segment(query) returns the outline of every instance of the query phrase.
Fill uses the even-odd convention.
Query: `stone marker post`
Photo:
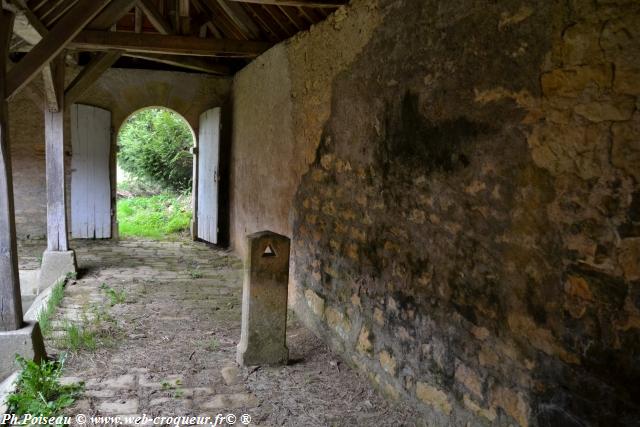
[[[268,231],[264,231],[247,236],[248,255],[245,264],[243,291],[241,341],[238,346],[237,361],[240,365],[272,365],[288,362],[288,349],[286,345],[286,332],[290,239],[284,236]]]

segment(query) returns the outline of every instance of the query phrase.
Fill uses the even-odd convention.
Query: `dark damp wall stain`
[[[293,249],[295,255],[296,311],[302,320],[382,390],[423,410],[429,425],[483,425],[510,426],[637,425],[640,413],[636,397],[640,383],[639,334],[632,328],[622,332],[623,312],[630,303],[640,308],[640,288],[599,269],[617,256],[610,242],[598,237],[600,230],[618,230],[622,237],[637,235],[639,194],[611,180],[604,212],[623,212],[615,223],[605,223],[590,209],[582,220],[578,217],[595,179],[586,184],[575,177],[556,178],[533,162],[527,139],[531,125],[523,123],[527,112],[508,95],[483,104],[475,99],[483,89],[540,96],[540,74],[550,52],[553,24],[569,22],[572,8],[552,1],[540,1],[520,23],[498,28],[506,15],[527,9],[528,4],[517,1],[492,2],[382,1],[386,18],[354,64],[333,81],[332,115],[325,125],[314,162],[300,184],[296,198]],[[594,239],[597,267],[589,267],[566,242],[576,238]]]
[[[487,125],[473,122],[464,117],[437,122],[431,122],[420,112],[419,101],[419,94],[408,92],[403,96],[399,110],[389,106],[386,116],[386,128],[388,132],[380,150],[380,164],[384,165],[396,162],[400,163],[405,167],[409,166],[428,173],[437,171],[448,172],[469,166],[469,144],[476,139],[479,133],[488,133],[490,129]]]

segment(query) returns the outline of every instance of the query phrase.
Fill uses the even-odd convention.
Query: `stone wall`
[[[231,223],[233,246],[242,254],[244,235],[265,228],[293,237],[291,290],[296,311],[303,321],[392,398],[409,400],[422,409],[430,425],[635,425],[640,417],[640,144],[639,80],[640,64],[640,4],[630,1],[519,2],[357,0],[308,32],[265,53],[237,76],[234,82],[234,136],[232,148]]]
[[[120,69],[109,69],[94,84],[77,102],[104,108],[112,112],[113,146],[111,163],[112,167],[112,181],[113,203],[115,203],[115,149],[117,133],[121,125],[128,116],[145,107],[157,106],[169,108],[181,114],[189,123],[197,136],[199,115],[207,109],[222,106],[229,94],[231,79],[189,73]],[[14,165],[14,190],[16,197],[16,226],[18,238],[44,238],[46,234],[46,201],[44,147],[44,118],[40,104],[24,90],[9,103],[12,161]],[[70,145],[69,114],[67,114],[65,140],[67,152],[71,151]],[[67,75],[69,81],[78,73],[78,69],[68,69]],[[41,93],[41,84],[38,78],[31,87]],[[70,176],[70,157],[67,158],[67,172]],[[114,218],[114,236],[117,231]]]

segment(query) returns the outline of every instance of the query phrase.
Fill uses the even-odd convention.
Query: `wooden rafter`
[[[9,98],[26,85],[55,57],[60,54],[67,44],[102,10],[109,0],[80,0],[72,10],[66,14],[50,32],[7,74],[7,89],[6,96]]]
[[[43,77],[46,103],[49,111],[54,112],[58,112],[63,109],[64,79],[65,63],[64,52],[59,55],[50,62],[49,66],[43,68]]]
[[[225,38],[241,40],[248,40],[250,37],[245,36],[242,32],[228,17],[216,2],[215,0],[198,0],[198,2],[202,8],[209,17],[211,21],[221,34],[221,38]]]
[[[170,24],[156,7],[151,0],[139,0],[138,5],[142,10],[156,30],[162,34],[173,34],[174,30]]]
[[[112,0],[104,9],[86,28],[90,30],[107,30],[123,16],[134,7],[138,0]]]
[[[61,4],[49,13],[46,17],[42,16],[41,18],[47,27],[50,28],[76,4],[76,0],[68,0]]]
[[[260,34],[260,30],[249,16],[245,12],[239,4],[225,0],[215,0],[220,7],[228,17],[243,34],[248,39],[258,39]]]
[[[271,43],[252,41],[224,40],[212,39],[202,39],[198,37],[169,35],[125,33],[117,32],[93,31],[84,30],[68,46],[78,49],[91,50],[110,50],[115,49],[130,52],[181,55],[220,57],[255,57],[270,47]]]
[[[337,8],[346,4],[346,2],[334,1],[303,0],[228,0],[240,3],[250,3],[266,5],[289,6],[319,8]]]
[[[176,55],[159,55],[139,53],[132,52],[124,55],[126,56],[166,64],[191,70],[204,72],[209,74],[222,75],[231,75],[231,69],[229,66],[222,64],[213,64],[208,59]]]
[[[65,93],[65,97],[67,105],[70,105],[77,101],[84,92],[109,68],[120,58],[122,52],[116,51],[110,51],[106,52],[101,52],[89,62],[70,84]]]

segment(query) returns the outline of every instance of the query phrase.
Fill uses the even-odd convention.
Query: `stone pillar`
[[[286,332],[290,239],[284,236],[268,231],[264,231],[247,236],[248,255],[245,264],[243,293],[241,341],[238,346],[237,361],[240,365],[270,365],[288,362],[288,349],[286,345]]]
[[[8,106],[6,100],[6,74],[9,44],[11,37],[14,15],[10,11],[0,10],[0,331],[7,331],[16,330],[22,327],[23,317],[20,290],[15,225],[13,188],[9,136]]]
[[[51,65],[54,76],[55,95],[58,99],[57,110],[45,109],[45,145],[46,167],[47,209],[47,249],[43,254],[40,278],[40,290],[53,284],[62,276],[76,272],[76,260],[74,251],[70,250],[68,244],[66,213],[66,185],[64,150],[64,54],[61,54]]]

